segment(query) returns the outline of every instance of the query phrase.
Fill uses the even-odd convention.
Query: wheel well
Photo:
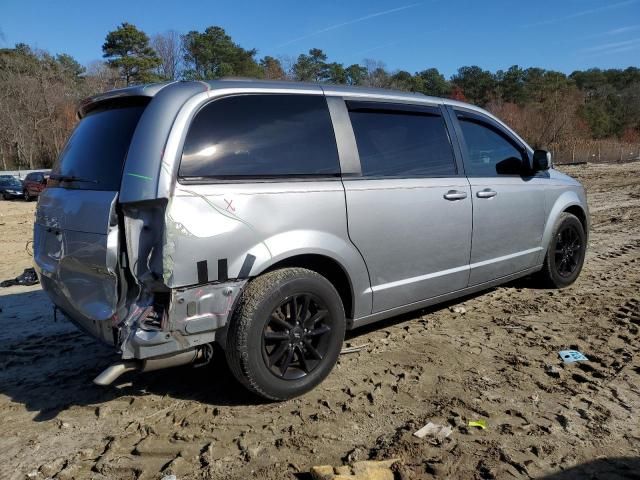
[[[294,267],[305,268],[314,271],[328,279],[336,289],[341,298],[347,318],[353,318],[353,293],[351,283],[349,278],[342,266],[332,258],[323,255],[313,254],[305,254],[288,258],[280,261],[271,266],[263,273],[281,268]]]
[[[588,235],[587,220],[585,211],[581,207],[576,205],[573,205],[564,210],[564,212],[570,213],[576,216],[580,221],[583,227],[585,234]]]

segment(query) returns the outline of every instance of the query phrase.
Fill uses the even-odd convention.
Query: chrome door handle
[[[466,192],[459,191],[455,190],[449,190],[445,195],[444,193],[444,198],[451,201],[465,199],[467,196]]]
[[[477,192],[476,194],[478,198],[491,198],[496,196],[497,192],[487,188],[487,189],[482,190]]]

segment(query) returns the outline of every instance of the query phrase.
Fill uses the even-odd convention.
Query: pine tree
[[[102,47],[104,57],[110,66],[117,68],[126,85],[138,83],[143,83],[156,80],[153,69],[159,66],[160,60],[149,44],[149,37],[134,25],[124,22],[115,30],[108,33],[105,42]]]

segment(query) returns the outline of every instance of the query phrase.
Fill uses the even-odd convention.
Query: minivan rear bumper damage
[[[111,317],[97,320],[82,315],[68,301],[56,282],[39,267],[39,273],[43,288],[47,292],[59,311],[80,329],[106,344],[116,347],[123,361],[111,365],[94,380],[97,385],[109,385],[121,375],[130,371],[144,372],[198,362],[209,362],[212,353],[211,344],[217,340],[230,318],[247,280],[237,280],[172,289],[168,296],[168,305],[160,311],[160,322],[148,322],[149,315],[157,313],[157,306],[152,293],[145,299],[140,299],[128,309],[128,315],[121,320],[115,314]]]
[[[213,350],[211,346],[229,321],[247,280],[232,281],[199,285],[171,290],[168,309],[160,312],[161,320],[150,325],[147,320],[156,307],[152,301],[135,305],[130,309],[131,313],[114,327],[117,347],[123,361],[115,363],[103,371],[94,381],[97,385],[109,385],[121,375],[130,371],[144,372],[199,362],[206,363],[211,359]]]
[[[123,360],[134,359],[146,359],[174,354],[195,349],[216,341],[216,334],[227,325],[236,302],[244,287],[246,279],[228,282],[205,284],[171,290],[168,310],[162,314],[162,321],[155,328],[145,323],[145,313],[154,308],[153,304],[135,306],[131,315],[118,324],[120,342],[119,346]]]
[[[110,366],[101,373],[94,381],[98,385],[109,385],[123,374],[132,370],[144,372],[188,364],[200,361],[206,363],[212,358],[212,344],[221,330],[227,325],[236,303],[246,283],[246,279],[228,282],[198,285],[191,287],[175,289],[171,291],[169,308],[167,314],[161,313],[161,320],[155,328],[150,328],[145,321],[147,313],[154,309],[154,304],[145,306],[137,305],[133,308],[133,313],[118,324],[117,331],[120,352],[123,360]]]

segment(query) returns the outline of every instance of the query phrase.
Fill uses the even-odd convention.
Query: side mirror
[[[545,171],[552,167],[552,160],[551,153],[545,150],[535,150],[533,154],[533,160],[532,167],[534,171]]]

